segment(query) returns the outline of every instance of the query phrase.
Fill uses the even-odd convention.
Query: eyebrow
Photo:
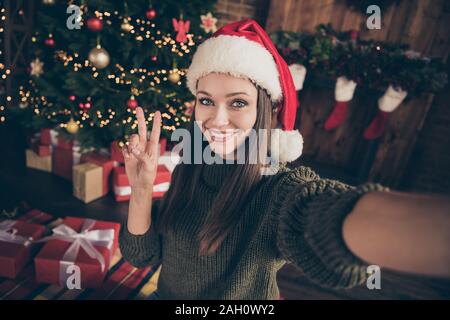
[[[247,95],[247,96],[249,95],[245,92],[233,92],[235,93],[230,93],[225,96],[228,97],[229,97],[241,94]],[[196,93],[201,93],[207,95],[207,96],[211,96],[212,95],[205,91],[199,91]]]

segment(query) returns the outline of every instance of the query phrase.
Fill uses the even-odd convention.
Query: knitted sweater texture
[[[339,288],[349,288],[365,283],[368,264],[353,254],[347,247],[342,236],[342,223],[360,197],[367,192],[389,190],[378,184],[368,183],[358,186],[351,186],[335,180],[320,178],[311,168],[301,166],[292,170],[283,165],[274,175],[266,175],[252,188],[249,199],[241,209],[241,219],[237,227],[226,238],[213,256],[198,256],[199,241],[196,236],[219,190],[235,165],[213,164],[204,167],[193,205],[184,209],[181,220],[176,223],[174,235],[161,235],[155,227],[158,216],[158,200],[153,204],[151,227],[144,235],[130,234],[125,221],[122,226],[119,242],[123,257],[137,268],[162,263],[157,289],[161,299],[233,299],[268,300],[280,298],[275,274],[285,263],[292,263],[313,281],[324,287]]]

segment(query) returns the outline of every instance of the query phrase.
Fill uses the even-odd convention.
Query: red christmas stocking
[[[336,103],[333,111],[326,121],[324,127],[327,130],[332,130],[340,126],[345,120],[347,116],[348,110],[348,101],[337,101]]]
[[[386,111],[379,110],[377,114],[370,124],[366,129],[364,133],[364,138],[367,140],[371,140],[375,139],[379,137],[383,134],[387,120],[389,112],[384,112]]]
[[[346,120],[348,111],[348,102],[352,100],[356,87],[356,81],[350,80],[343,76],[336,78],[335,90],[334,94],[336,103],[333,111],[326,121],[324,127],[327,130],[331,130],[336,128],[342,124]]]

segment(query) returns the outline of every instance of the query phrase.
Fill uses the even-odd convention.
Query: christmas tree
[[[42,0],[37,10],[36,31],[31,40],[34,47],[34,56],[30,62],[29,80],[20,90],[20,112],[24,125],[35,131],[44,128],[55,127],[63,136],[78,140],[83,148],[105,148],[114,140],[124,141],[138,129],[134,114],[137,106],[143,107],[147,118],[147,124],[150,125],[155,111],[160,110],[163,118],[162,135],[168,137],[175,129],[185,126],[189,121],[192,110],[193,97],[185,86],[185,73],[195,49],[208,34],[216,30],[216,20],[212,15],[216,1],[208,0],[179,1],[175,0],[149,2],[148,0],[119,1],[107,0],[69,1]]]

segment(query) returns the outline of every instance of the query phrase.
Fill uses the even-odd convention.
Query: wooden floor
[[[31,206],[36,207],[53,214],[61,212],[65,215],[86,216],[96,219],[102,219],[102,213],[108,212],[108,218],[118,221],[122,220],[127,211],[127,203],[116,204],[110,196],[86,205],[71,196],[71,184],[53,175],[34,170],[25,169],[24,152],[25,140],[14,127],[0,126],[0,136],[5,138],[1,147],[0,168],[0,209],[10,209],[22,200],[26,200]],[[365,286],[346,290],[333,290],[322,288],[308,280],[300,271],[292,265],[287,265],[278,272],[278,283],[282,296],[286,299],[450,299],[450,280],[431,279],[390,272],[386,270],[381,271],[381,290],[369,290]],[[305,164],[314,167],[319,174],[325,177],[335,178],[345,182],[352,183],[351,179],[341,172],[328,168],[322,168],[310,163]]]

